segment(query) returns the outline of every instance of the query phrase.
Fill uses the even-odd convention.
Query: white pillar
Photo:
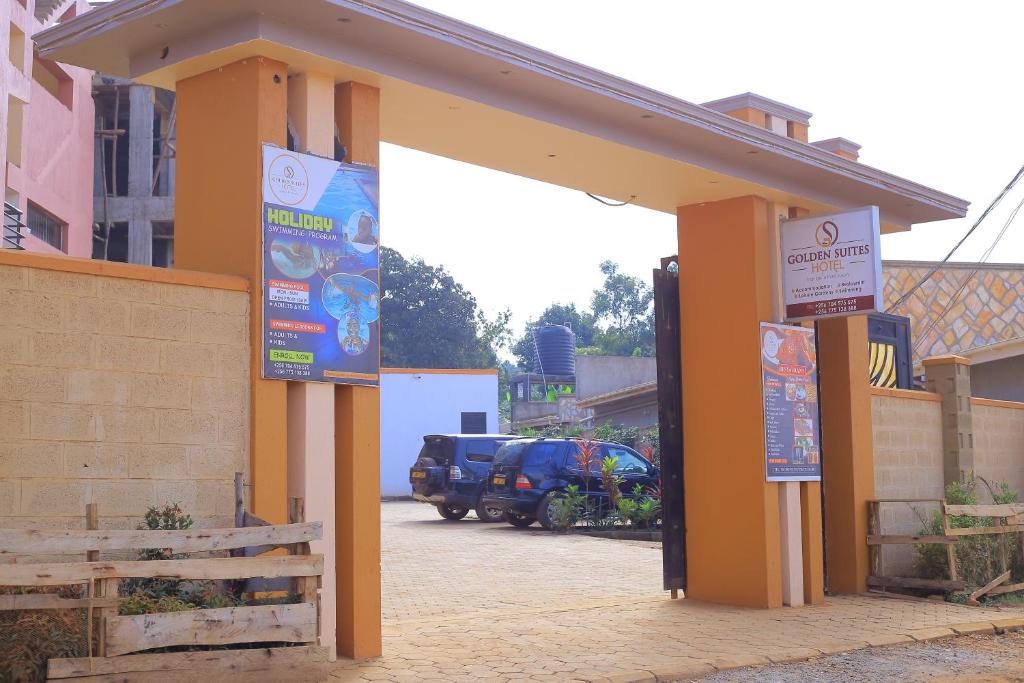
[[[335,432],[334,385],[310,382],[290,382],[288,389],[288,495],[304,497],[306,520],[323,522],[323,541],[311,543],[311,552],[324,555],[324,572],[321,591],[321,626],[320,645],[330,648],[332,660],[336,658],[336,601]],[[334,149],[334,80],[331,76],[315,73],[305,73],[290,77],[288,87],[288,109],[289,121],[295,133],[297,151],[331,157]]]

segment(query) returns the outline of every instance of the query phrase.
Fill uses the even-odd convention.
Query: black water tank
[[[534,372],[552,375],[575,375],[576,338],[574,332],[570,328],[560,325],[547,325],[533,329],[535,343],[534,366]]]

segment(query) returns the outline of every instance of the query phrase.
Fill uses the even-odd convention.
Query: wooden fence
[[[89,657],[49,660],[48,680],[116,675],[128,672],[196,670],[202,668],[227,671],[266,670],[270,662],[283,665],[327,661],[327,649],[316,646],[320,621],[319,590],[324,556],[310,554],[308,542],[322,538],[321,522],[302,522],[302,500],[293,498],[290,513],[293,524],[224,529],[142,530],[0,530],[0,560],[13,554],[86,554],[87,561],[25,564],[0,564],[0,585],[32,588],[85,585],[85,598],[71,599],[51,594],[0,595],[0,610],[86,608]],[[254,578],[287,580],[297,602],[290,604],[269,604],[118,616],[118,590],[121,579],[158,579],[208,581],[247,580]],[[180,553],[231,552],[240,556],[152,560],[99,560],[98,553],[157,548]],[[257,643],[291,643],[299,646],[140,654],[133,653],[168,647],[249,645]],[[261,556],[247,556],[246,549],[255,549]],[[286,554],[261,555],[282,548]]]
[[[984,586],[974,587],[967,599],[968,604],[978,604],[978,598],[984,595],[995,595],[1024,590],[1024,583],[1002,585],[1010,578],[1008,534],[1024,532],[1024,504],[950,505],[941,499],[877,499],[868,502],[868,537],[870,572],[867,582],[870,588],[930,589],[948,591],[965,591],[969,586],[960,578],[955,548],[960,538],[971,536],[999,534],[999,561],[1000,573]],[[946,546],[949,579],[926,579],[911,577],[892,577],[883,575],[881,547],[888,544],[941,544]],[[943,530],[942,535],[884,535],[881,531],[881,504],[911,504],[915,503],[937,503],[941,506]],[[989,518],[993,520],[993,526],[959,528],[952,526],[951,517]],[[1024,534],[1020,541],[1024,553]]]

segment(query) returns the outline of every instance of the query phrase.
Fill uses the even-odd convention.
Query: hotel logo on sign
[[[781,223],[781,255],[783,295],[785,306],[785,318],[790,321],[849,315],[876,311],[881,295],[881,265],[879,249],[880,228],[877,207],[872,206],[832,215],[786,220]]]
[[[291,206],[299,204],[306,198],[309,188],[309,176],[304,166],[297,157],[287,154],[281,154],[272,160],[269,167],[268,180],[268,187],[280,203]]]

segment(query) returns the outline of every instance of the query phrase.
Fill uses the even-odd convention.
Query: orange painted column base
[[[260,219],[262,166],[261,142],[286,145],[287,111],[287,64],[256,56],[177,82],[177,111],[175,261],[178,268],[247,277],[250,284],[250,367],[251,411],[248,437],[251,463],[252,511],[272,523],[287,523],[287,382],[261,379],[262,327],[262,227]]]
[[[380,448],[380,414],[379,389],[359,386],[337,386],[335,390],[336,458],[337,613],[338,617],[337,647],[339,655],[360,660],[382,654],[381,611]],[[347,161],[377,166],[379,162],[379,89],[350,81],[335,86],[335,121],[341,142],[348,152]]]
[[[759,322],[772,320],[771,208],[761,197],[748,196],[678,208],[680,316],[682,362],[688,597],[720,603],[756,607],[781,607],[782,601],[780,518],[778,485],[766,482]]]
[[[865,591],[869,567],[867,536],[867,501],[874,497],[873,439],[869,377],[868,331],[866,315],[822,320],[817,325],[819,352],[823,479],[825,495],[825,516],[828,586],[830,593],[856,593]]]
[[[382,652],[381,607],[380,465],[379,460],[380,441],[379,392],[377,388],[353,386],[337,386],[335,392],[336,462],[337,614],[337,647],[339,655],[359,659],[379,656]]]

